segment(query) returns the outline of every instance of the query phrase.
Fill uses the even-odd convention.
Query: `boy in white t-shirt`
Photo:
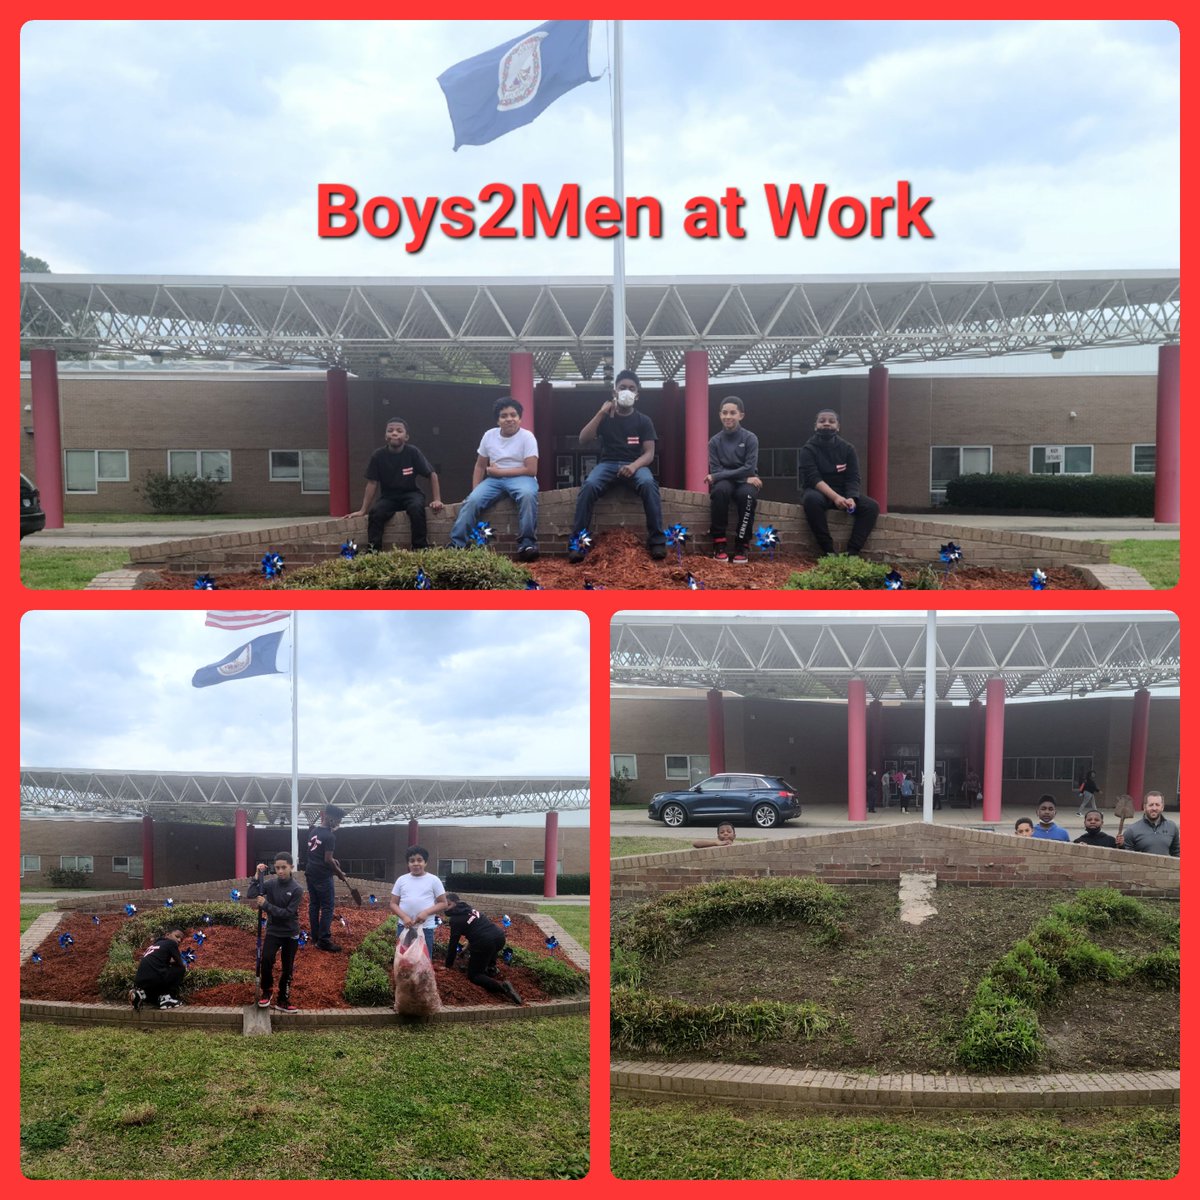
[[[538,558],[537,534],[538,492],[537,480],[538,448],[534,434],[520,426],[524,407],[511,396],[496,401],[494,408],[497,426],[485,432],[478,448],[471,492],[462,504],[450,535],[450,548],[465,548],[481,514],[507,494],[518,508],[518,559],[531,562]]]
[[[397,935],[399,939],[408,928],[419,929],[423,932],[428,952],[432,956],[436,915],[448,908],[444,887],[439,878],[426,870],[429,853],[423,846],[415,845],[407,849],[406,856],[409,872],[397,879],[392,889],[391,910],[398,918]]]

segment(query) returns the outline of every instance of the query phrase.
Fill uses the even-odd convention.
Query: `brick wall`
[[[1022,838],[1005,833],[912,823],[908,826],[867,828],[713,849],[686,851],[613,860],[611,890],[614,901],[642,899],[690,886],[731,877],[812,876],[834,885],[897,880],[903,872],[935,872],[940,884],[1059,889],[1110,886],[1129,894],[1178,897],[1180,859]]]

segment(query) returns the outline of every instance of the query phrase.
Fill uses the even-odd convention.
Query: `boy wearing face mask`
[[[824,408],[817,415],[814,435],[799,451],[799,472],[805,489],[802,500],[806,518],[822,555],[835,553],[827,521],[828,510],[836,508],[846,512],[854,518],[846,554],[856,556],[860,554],[876,522],[879,512],[878,502],[860,493],[861,477],[855,448],[839,436],[840,423],[836,411]]]
[[[652,559],[661,560],[667,555],[659,489],[650,469],[655,453],[657,434],[650,418],[635,409],[641,385],[635,372],[623,369],[616,377],[613,399],[607,400],[579,434],[581,447],[598,438],[601,444],[599,460],[580,489],[574,520],[573,533],[575,538],[584,530],[590,530],[595,501],[617,482],[634,489],[642,500],[646,519],[648,551]],[[572,539],[574,547],[567,556],[572,563],[582,562],[587,550]]]

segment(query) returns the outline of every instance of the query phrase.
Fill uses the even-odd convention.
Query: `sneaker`
[[[517,552],[517,558],[522,562],[537,562],[538,558],[538,548],[535,546],[522,546]]]
[[[177,1008],[182,1006],[182,1001],[169,995],[162,995],[159,1000],[159,1006],[160,1010],[167,1010]]]
[[[334,953],[341,953],[342,947],[338,944],[331,941],[325,943],[317,942],[317,949],[322,951]]]
[[[260,1009],[268,1009],[271,1005],[271,997],[269,993],[265,993],[257,1000],[257,1007]]]
[[[586,556],[586,551],[583,549],[575,549],[568,552],[567,560],[571,564],[578,564],[583,562]]]
[[[299,1010],[297,1006],[289,1000],[282,1000],[274,1004],[275,1010],[290,1014],[297,1013]]]
[[[145,991],[139,988],[132,988],[129,994],[129,999],[134,1011],[140,1013],[143,1004],[147,998]]]
[[[653,560],[664,560],[667,555],[667,548],[665,544],[659,543],[653,543],[648,548],[650,556]]]
[[[712,557],[715,561],[722,562],[727,562],[729,557],[727,551],[726,543],[722,540],[714,541],[714,549]]]
[[[524,1003],[520,996],[510,982],[506,981],[501,984],[502,993],[514,1004],[520,1006]]]
[[[748,557],[744,550],[737,550],[730,561],[736,565],[744,565],[748,564]]]

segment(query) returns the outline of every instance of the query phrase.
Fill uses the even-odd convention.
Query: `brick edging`
[[[968,1076],[913,1074],[861,1075],[828,1070],[757,1067],[723,1063],[659,1063],[613,1060],[610,1070],[611,1093],[641,1099],[722,1102],[756,1106],[824,1111],[901,1110],[1049,1110],[1141,1106],[1174,1106],[1180,1102],[1179,1071],[1161,1071],[1009,1076]]]

